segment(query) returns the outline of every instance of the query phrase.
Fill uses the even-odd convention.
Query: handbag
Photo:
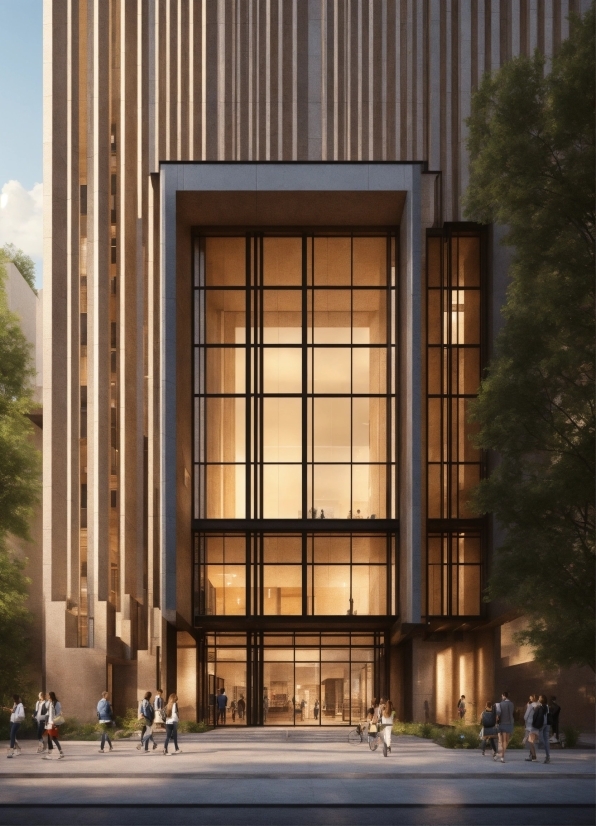
[[[57,726],[63,725],[65,723],[65,719],[63,715],[61,714],[58,715],[54,717],[52,722],[54,727]]]
[[[375,734],[378,732],[378,728],[377,724],[373,723],[372,722],[369,726],[368,730],[369,734]]]

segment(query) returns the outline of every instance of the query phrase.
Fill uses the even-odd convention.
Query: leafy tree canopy
[[[9,261],[13,262],[29,285],[33,291],[37,294],[35,283],[35,265],[33,259],[12,243],[6,243],[0,250],[0,260]]]
[[[31,347],[21,329],[18,317],[8,309],[4,284],[6,276],[4,267],[0,261],[0,538],[8,533],[28,539],[31,514],[39,494],[40,457],[31,440],[32,425],[26,416],[33,404],[32,389],[35,372],[31,358]]]
[[[478,446],[498,452],[499,462],[492,475],[477,488],[474,505],[479,512],[493,512],[505,529],[506,539],[495,557],[487,598],[502,598],[528,617],[528,630],[517,638],[532,645],[544,666],[594,665],[595,567],[594,540],[594,347],[595,17],[593,8],[581,19],[573,18],[571,36],[562,46],[547,75],[542,55],[516,58],[485,78],[474,96],[469,120],[470,184],[465,200],[467,217],[508,227],[504,242],[513,248],[509,290],[503,312],[505,323],[471,417],[479,424]]]
[[[8,309],[5,287],[6,274],[4,261],[0,256],[0,663],[0,694],[6,703],[10,693],[23,690],[25,683],[25,668],[28,656],[27,631],[30,619],[26,604],[28,581],[23,573],[24,563],[13,556],[8,549],[7,534],[28,540],[30,519],[40,491],[40,456],[32,441],[32,425],[27,416],[33,404],[32,389],[35,372],[31,358],[31,348],[21,329],[18,317]]]

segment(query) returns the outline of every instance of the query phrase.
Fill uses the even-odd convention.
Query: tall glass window
[[[469,404],[478,392],[483,361],[482,312],[483,234],[478,230],[454,227],[443,234],[429,234],[427,241],[427,509],[428,525],[427,556],[427,616],[477,616],[481,613],[482,551],[485,529],[484,520],[476,518],[469,505],[470,493],[483,474],[483,457],[471,440],[474,430],[469,420]]]
[[[397,517],[396,334],[395,239],[391,236],[248,236],[238,237],[205,237],[197,239],[195,264],[194,377],[195,454],[194,511],[196,519],[380,519]]]

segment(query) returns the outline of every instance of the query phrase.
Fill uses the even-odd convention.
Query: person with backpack
[[[498,708],[499,740],[499,749],[501,753],[500,762],[505,763],[505,754],[509,741],[514,730],[514,704],[509,698],[507,691],[503,691],[501,701]],[[493,755],[495,762],[498,758],[498,752]]]
[[[168,748],[171,739],[174,744],[175,750],[174,754],[182,752],[178,745],[177,734],[179,720],[178,701],[177,694],[173,693],[169,695],[168,702],[165,708],[166,718],[166,738],[163,753],[165,755],[169,755]]]
[[[41,759],[52,759],[53,744],[59,752],[58,759],[64,758],[64,754],[61,747],[58,737],[59,733],[59,726],[64,723],[64,718],[62,714],[62,708],[55,693],[51,690],[48,694],[48,716],[45,728],[46,728],[48,751]]]
[[[498,730],[496,726],[497,718],[496,711],[491,701],[487,701],[481,716],[481,721],[482,729],[481,733],[482,743],[482,755],[485,756],[487,744],[491,746],[493,753],[493,759],[497,754],[497,746]]]
[[[538,704],[534,712],[533,725],[539,729],[539,742],[543,745],[545,752],[545,757],[544,764],[550,764],[550,736],[549,713],[549,708],[546,695],[540,694]]]
[[[139,707],[139,714],[144,724],[141,737],[141,742],[136,748],[148,754],[149,748],[149,741],[152,742],[154,751],[158,747],[153,737],[153,725],[155,717],[155,711],[153,706],[150,701],[152,695],[151,691],[147,691]]]
[[[32,715],[37,727],[37,734],[39,743],[37,753],[44,753],[47,749],[47,747],[44,739],[45,733],[45,726],[48,715],[48,706],[43,692],[39,692],[34,713]]]
[[[546,723],[547,711],[547,706],[542,704],[543,696],[541,694],[537,701],[528,706],[525,717],[527,718],[526,726],[528,731],[528,740],[530,751],[530,756],[526,758],[526,762],[532,762],[537,760],[536,749],[536,743],[540,742],[542,738],[541,734]],[[548,750],[547,757],[549,757],[550,752]]]
[[[97,706],[97,717],[102,729],[101,742],[99,752],[104,753],[104,747],[107,741],[110,753],[113,749],[112,743],[108,733],[108,727],[112,725],[112,708],[108,698],[108,691],[103,691]]]
[[[10,745],[8,750],[7,757],[19,756],[21,753],[21,748],[16,738],[18,730],[21,724],[25,719],[25,713],[23,704],[19,695],[15,694],[13,697],[13,707],[3,707],[5,711],[11,711],[10,722]]]

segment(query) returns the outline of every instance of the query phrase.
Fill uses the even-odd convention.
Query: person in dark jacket
[[[497,743],[498,733],[496,727],[497,716],[492,701],[487,701],[485,708],[481,716],[482,734],[482,755],[485,755],[487,745],[491,746],[493,753],[493,759],[497,752]]]
[[[549,708],[549,722],[554,740],[559,742],[559,717],[561,709],[560,705],[556,702],[556,696],[552,696],[550,699]]]

